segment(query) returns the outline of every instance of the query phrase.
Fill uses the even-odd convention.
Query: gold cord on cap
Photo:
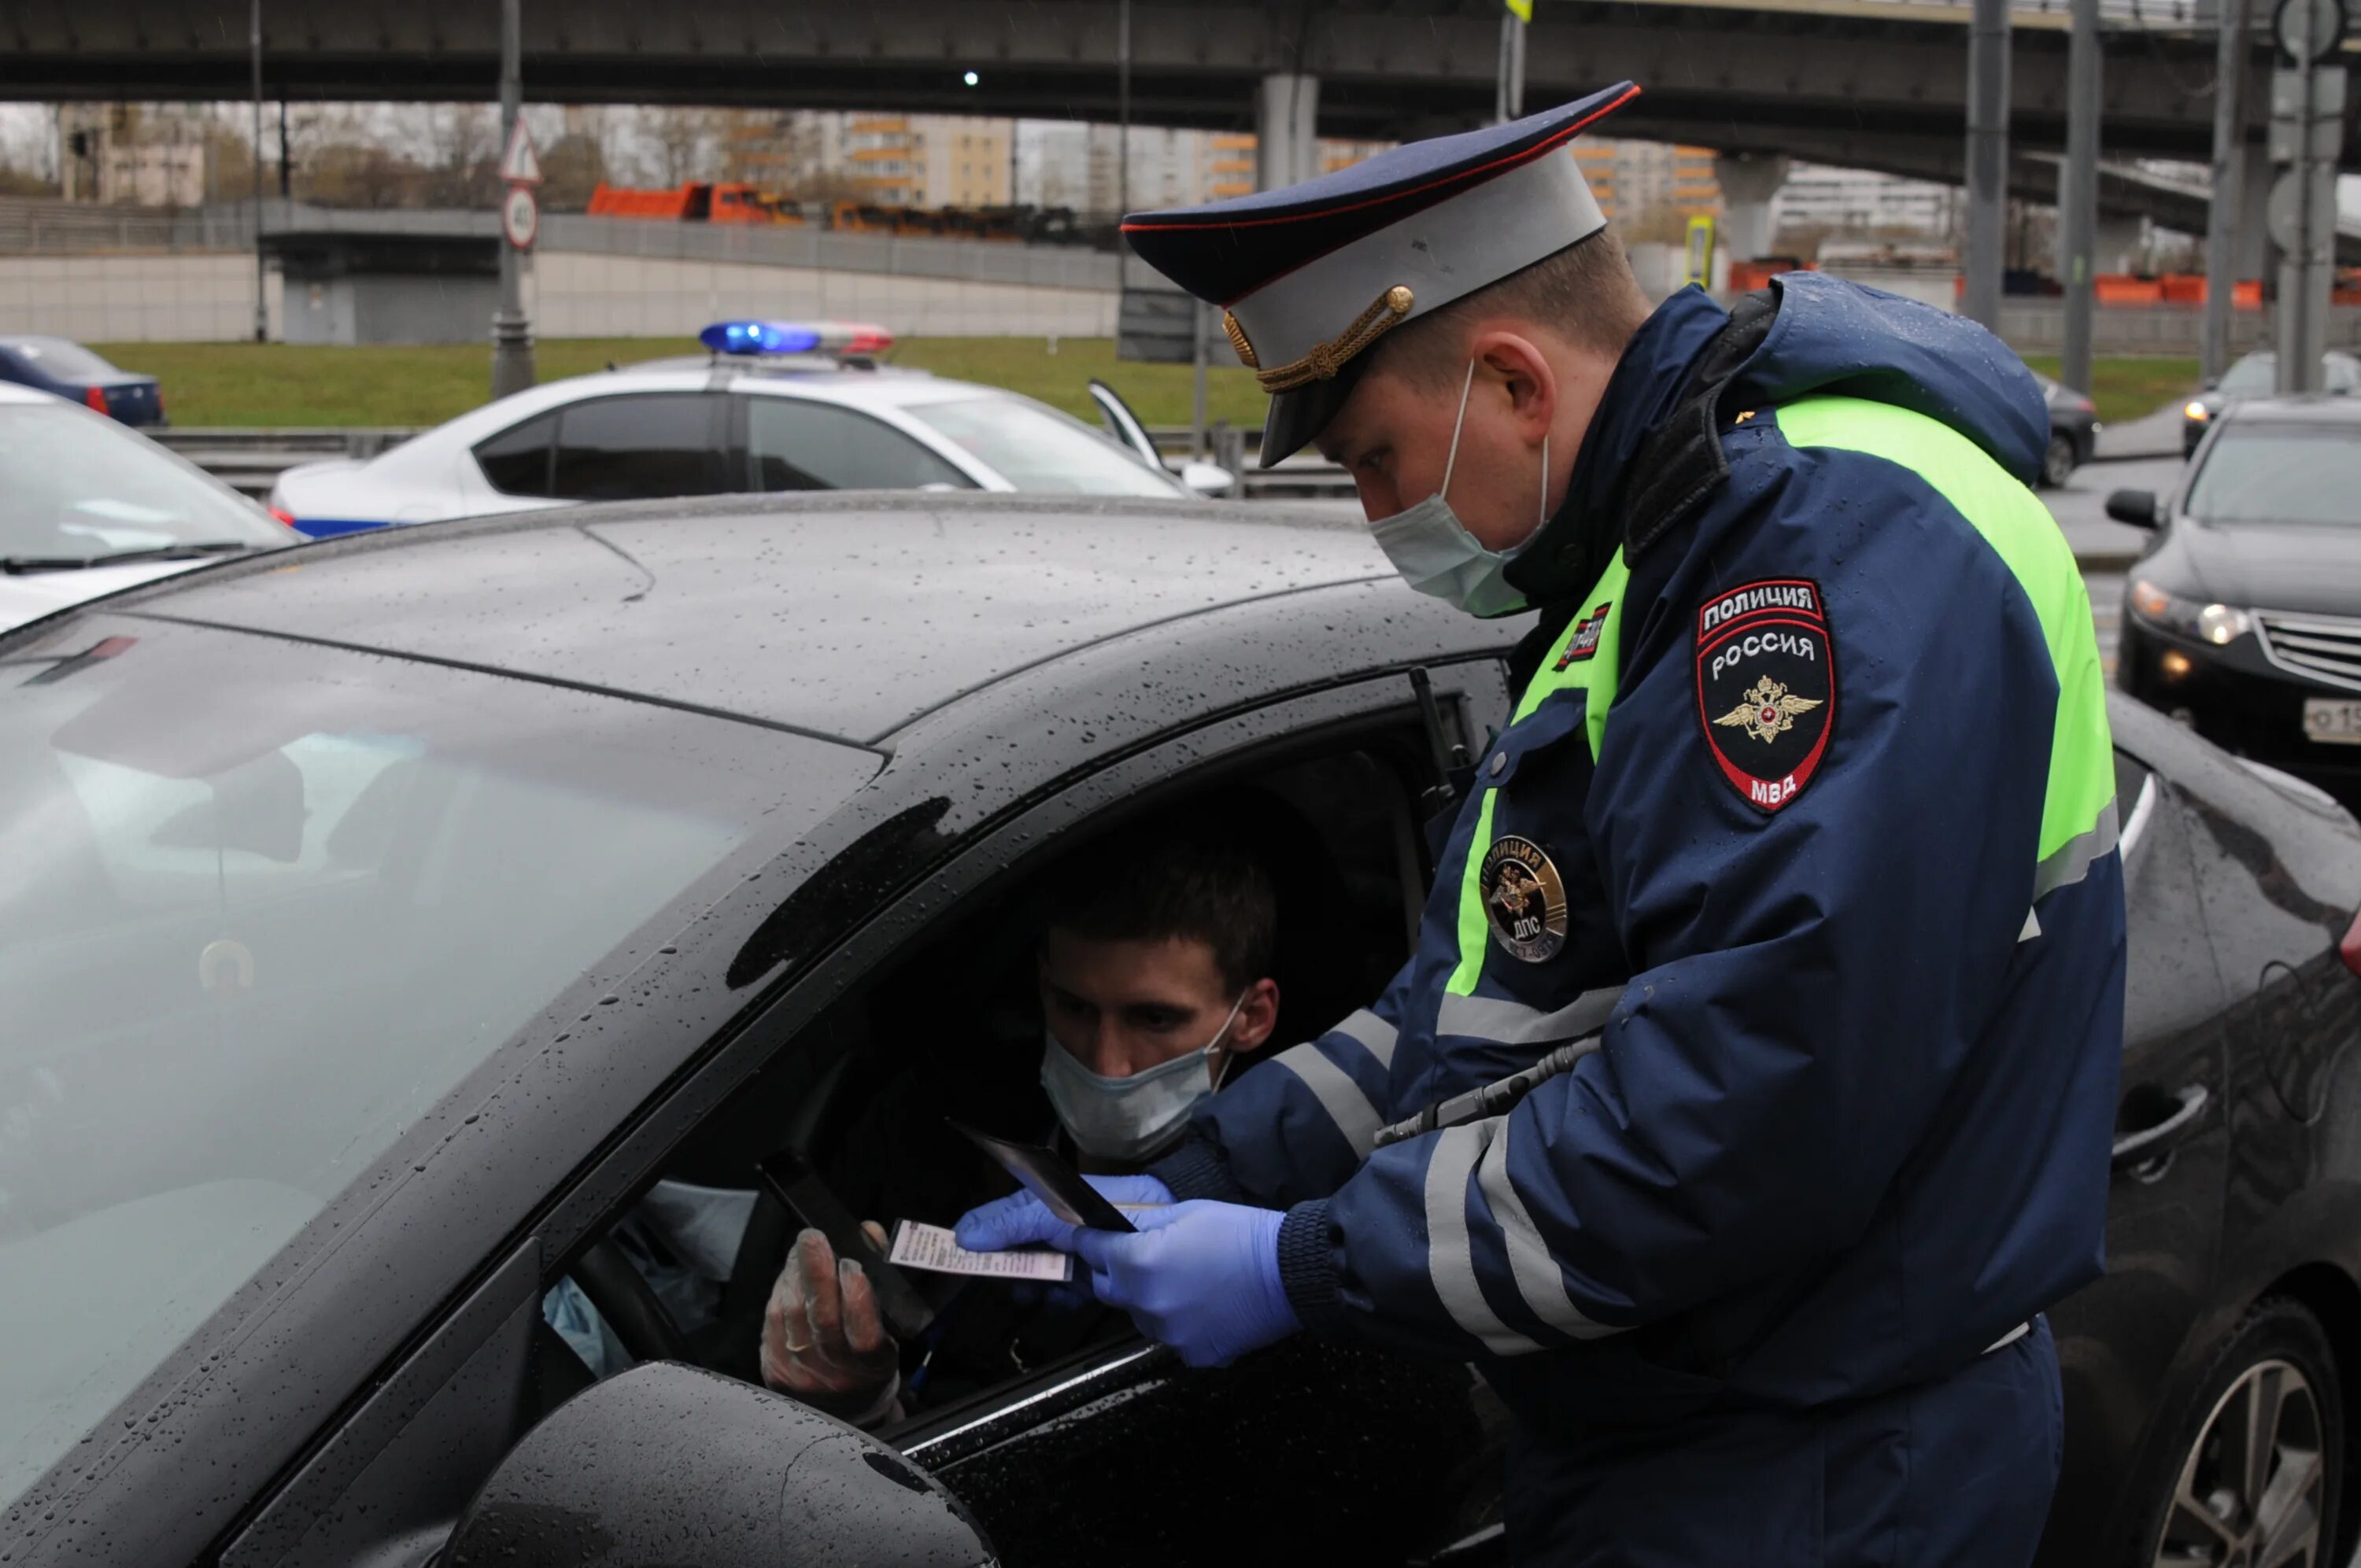
[[[1341,367],[1408,314],[1415,300],[1411,288],[1397,284],[1385,291],[1336,338],[1315,345],[1306,356],[1286,366],[1257,370],[1257,379],[1267,392],[1276,393],[1298,388],[1317,380],[1333,378]],[[1227,320],[1233,343],[1248,367],[1257,366],[1251,348],[1232,317]]]

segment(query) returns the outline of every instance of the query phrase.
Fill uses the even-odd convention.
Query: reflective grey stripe
[[[1356,1083],[1312,1043],[1291,1047],[1273,1059],[1273,1065],[1287,1068],[1310,1090],[1350,1144],[1356,1157],[1366,1158],[1385,1119]]]
[[[1503,1116],[1477,1170],[1477,1183],[1502,1234],[1511,1272],[1523,1300],[1544,1323],[1578,1340],[1602,1337],[1622,1331],[1589,1319],[1573,1300],[1565,1286],[1563,1273],[1516,1191],[1508,1167],[1510,1119]]]
[[[1476,1276],[1466,1217],[1468,1179],[1499,1124],[1491,1120],[1444,1130],[1436,1135],[1427,1172],[1424,1197],[1427,1226],[1429,1275],[1441,1299],[1454,1321],[1497,1354],[1510,1355],[1539,1351],[1543,1346],[1502,1322],[1487,1301]]]
[[[1381,1067],[1389,1069],[1398,1038],[1398,1030],[1369,1010],[1364,1009],[1356,1012],[1335,1026],[1331,1032],[1344,1035],[1362,1045]]]
[[[2037,901],[2059,888],[2081,882],[2092,865],[2115,849],[2118,838],[2118,818],[2116,803],[2112,797],[2102,810],[2092,828],[2069,840],[2036,868],[2033,897]]]
[[[1437,1008],[1436,1034],[1489,1039],[1506,1044],[1554,1043],[1597,1032],[1607,1022],[1625,989],[1620,985],[1586,992],[1566,1005],[1550,1014],[1505,999],[1445,993]]]

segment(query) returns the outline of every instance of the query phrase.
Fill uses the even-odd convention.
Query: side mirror
[[[1179,466],[1178,476],[1183,485],[1197,495],[1211,497],[1227,496],[1232,493],[1237,478],[1227,467],[1202,459],[1188,459]]]
[[[2160,526],[2158,498],[2154,491],[2120,488],[2110,494],[2105,503],[2105,512],[2110,519],[2139,528],[2152,530]]]
[[[441,1560],[449,1568],[664,1568],[693,1561],[706,1568],[795,1568],[798,1565],[906,1564],[913,1568],[983,1568],[994,1553],[960,1502],[897,1453],[864,1433],[747,1384],[676,1363],[642,1365],[567,1401],[524,1437],[485,1483],[462,1516]]]

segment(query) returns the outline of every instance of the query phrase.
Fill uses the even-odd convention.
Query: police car
[[[1177,477],[1147,455],[1045,404],[1008,391],[881,364],[895,337],[876,324],[838,322],[722,321],[699,334],[709,356],[678,357],[551,383],[492,402],[369,460],[337,460],[294,466],[280,477],[269,501],[280,520],[311,536],[590,501],[825,489],[986,490],[1169,499],[1227,489],[1232,476],[1213,464],[1189,463]]]

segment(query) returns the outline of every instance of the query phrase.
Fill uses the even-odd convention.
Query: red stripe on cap
[[[1175,232],[1268,225],[1327,218],[1414,195],[1499,169],[1519,165],[1552,151],[1604,116],[1620,108],[1642,91],[1636,83],[1615,100],[1523,151],[1405,190],[1373,197],[1345,206],[1322,209],[1316,212],[1238,220],[1210,220],[1192,223],[1158,224],[1124,223],[1118,226],[1123,233]]]

